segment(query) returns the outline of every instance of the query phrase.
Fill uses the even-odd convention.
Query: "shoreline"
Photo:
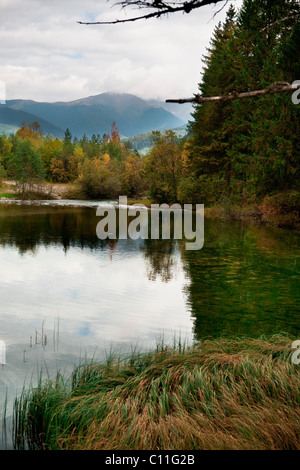
[[[220,202],[208,207],[204,206],[204,213],[205,217],[230,221],[236,221],[249,223],[258,225],[271,226],[291,230],[300,231],[300,212],[299,208],[300,200],[299,191],[291,190],[273,195],[265,196],[262,201],[255,203],[234,203],[228,200]],[[78,186],[74,183],[62,184],[64,183],[45,183],[43,187],[43,193],[38,193],[37,198],[23,199],[17,198],[16,187],[16,182],[11,180],[7,180],[2,182],[0,189],[0,204],[30,205],[39,206],[64,207],[81,207],[96,208],[100,205],[106,205],[111,206],[113,204],[118,207],[118,200],[93,200],[85,198]],[[140,205],[149,209],[155,202],[145,196],[138,197],[127,197],[127,207],[134,205]],[[44,198],[40,197],[44,194]]]
[[[205,209],[205,216],[209,218],[217,218],[229,221],[235,221],[252,223],[257,225],[266,226],[271,226],[289,230],[300,231],[300,216],[293,211],[284,213],[274,210],[264,210],[263,204],[259,206],[252,205],[246,206],[238,206],[234,205],[225,207],[220,205],[211,207]]]
[[[252,205],[246,206],[229,205],[225,206],[219,205],[208,207],[204,207],[204,214],[206,218],[219,219],[226,221],[234,221],[252,223],[257,225],[270,226],[291,230],[300,231],[300,219],[292,212],[288,212],[283,214],[264,211],[262,206]],[[54,199],[19,199],[4,197],[0,197],[0,204],[6,205],[31,206],[69,207],[78,208],[83,207],[95,209],[100,205],[109,207],[113,204],[116,208],[121,207],[117,200],[98,200],[64,198]],[[139,199],[134,199],[128,198],[127,207],[134,205],[139,205],[151,210],[152,201]]]

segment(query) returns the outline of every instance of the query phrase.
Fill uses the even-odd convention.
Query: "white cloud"
[[[205,7],[186,15],[177,14],[164,19],[143,21],[118,25],[96,26],[79,25],[77,21],[81,20],[114,19],[125,13],[111,7],[114,1],[84,0],[1,0],[0,11],[1,20],[0,39],[2,45],[0,79],[6,83],[7,99],[22,98],[44,101],[71,100],[108,91],[133,93],[146,98],[159,98],[163,99],[190,96],[197,91],[202,66],[201,59],[208,45],[214,26],[225,17],[225,10],[212,20],[214,11],[221,7]]]

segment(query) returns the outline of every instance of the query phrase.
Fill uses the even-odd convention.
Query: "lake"
[[[41,373],[45,376],[55,374],[58,370],[68,376],[76,365],[88,358],[101,359],[112,353],[125,353],[134,349],[153,348],[158,342],[173,343],[180,340],[189,343],[208,337],[229,336],[256,336],[287,332],[295,339],[300,339],[299,301],[300,297],[300,233],[295,231],[238,222],[205,218],[204,245],[201,250],[187,251],[183,240],[142,240],[99,240],[96,234],[98,219],[94,202],[85,208],[86,204],[58,202],[53,205],[30,205],[0,204],[0,247],[1,281],[0,285],[1,313],[0,340],[6,344],[6,364],[0,367],[0,397],[2,410],[7,396],[7,414],[11,412],[13,400],[25,383],[36,383]]]

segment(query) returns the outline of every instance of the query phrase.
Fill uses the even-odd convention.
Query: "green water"
[[[186,270],[192,282],[187,290],[187,301],[194,319],[194,331],[197,338],[204,336],[241,335],[257,336],[263,334],[286,332],[292,335],[299,335],[300,323],[300,285],[299,281],[300,267],[299,251],[300,233],[269,227],[243,225],[239,223],[212,221],[207,220],[205,226],[205,247],[199,252],[185,253],[184,257]]]
[[[1,313],[4,317],[9,338],[0,337],[13,344],[13,337],[19,330],[18,323],[30,322],[35,330],[44,319],[60,317],[72,341],[84,337],[89,345],[96,342],[152,341],[160,335],[181,334],[198,340],[206,336],[271,334],[284,331],[297,336],[300,332],[299,303],[300,291],[299,276],[300,266],[299,255],[300,233],[276,228],[205,219],[205,243],[201,250],[187,251],[182,240],[99,240],[96,235],[96,225],[99,219],[94,208],[15,206],[0,206]],[[13,324],[13,334],[9,334],[9,323]]]
[[[287,332],[293,340],[300,338],[300,320],[299,311],[300,233],[282,229],[217,220],[205,219],[204,246],[201,250],[186,251],[185,240],[130,240],[99,240],[96,234],[97,217],[95,207],[63,207],[58,203],[57,207],[0,204],[0,261],[1,271],[0,294],[0,340],[6,344],[6,364],[0,366],[0,415],[5,404],[7,417],[11,415],[14,399],[26,384],[36,384],[42,371],[44,376],[56,374],[58,370],[69,377],[75,366],[86,358],[102,358],[112,351],[121,353],[138,348],[152,348],[160,341],[167,343],[177,340],[190,342],[207,337],[230,336],[256,336]],[[8,448],[2,443],[0,437],[0,448]]]

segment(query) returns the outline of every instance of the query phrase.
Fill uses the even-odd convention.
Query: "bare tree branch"
[[[218,3],[226,0],[201,0],[171,1],[149,0],[151,1],[135,0],[126,0],[115,3],[114,5],[119,5],[123,9],[133,6],[137,7],[139,9],[156,9],[153,12],[139,16],[127,18],[128,19],[117,19],[112,21],[108,21],[88,22],[78,21],[79,24],[90,25],[94,25],[117,24],[121,23],[132,22],[143,19],[158,18],[164,15],[178,12],[189,13],[193,10],[207,5],[214,4]]]
[[[284,92],[288,92],[293,91],[300,88],[300,82],[298,83],[289,84],[288,82],[275,82],[269,87],[265,89],[244,92],[238,93],[239,92],[234,92],[228,95],[224,96],[203,97],[199,94],[195,94],[193,98],[181,99],[169,99],[165,102],[172,103],[177,103],[181,104],[186,103],[194,103],[201,104],[207,102],[212,102],[229,101],[237,99],[259,96]]]
[[[261,32],[266,30],[272,27],[277,24],[281,23],[290,19],[292,19],[296,18],[300,16],[300,14],[297,14],[293,15],[287,16],[276,21],[266,26],[260,30]]]

